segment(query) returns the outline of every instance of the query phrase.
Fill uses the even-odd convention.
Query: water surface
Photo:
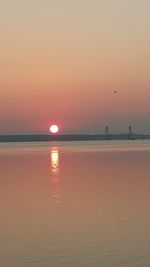
[[[44,143],[6,143],[0,144],[0,267],[33,267],[37,266],[46,267],[83,267],[138,266],[146,267],[150,265],[150,258],[149,254],[150,240],[149,228],[150,222],[150,172],[149,168],[150,156],[150,141],[110,141]]]

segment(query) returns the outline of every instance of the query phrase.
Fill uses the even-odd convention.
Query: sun
[[[59,128],[56,124],[52,124],[54,125],[51,125],[49,129],[52,134],[57,134],[59,132]]]

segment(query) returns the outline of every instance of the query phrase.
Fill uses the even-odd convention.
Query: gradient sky
[[[150,127],[150,32],[150,18],[149,14],[150,6],[150,0],[40,0],[6,0],[0,2],[0,37],[1,41],[0,50],[0,134],[33,133],[47,133],[49,124],[54,121],[61,122],[62,133],[103,133],[106,125],[110,125],[112,133],[126,132],[129,124],[133,126],[134,132],[150,133]],[[113,91],[117,89],[117,95]]]

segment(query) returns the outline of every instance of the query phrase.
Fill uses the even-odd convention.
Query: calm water
[[[150,225],[150,141],[111,141],[103,142],[98,142],[35,143],[5,144],[0,144],[0,266],[5,267],[86,267],[127,267],[131,266],[142,267],[150,266],[150,233],[149,229]]]

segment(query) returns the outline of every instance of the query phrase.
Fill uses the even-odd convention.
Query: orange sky
[[[150,5],[149,0],[134,0],[130,1],[110,0],[106,1],[88,0],[61,0],[51,1],[45,0],[15,1],[7,0],[0,4],[0,31],[1,35],[0,64],[0,134],[23,133],[47,133],[50,121],[60,121],[62,126],[62,133],[103,133],[105,125],[109,124],[113,132],[124,132],[131,123],[136,132],[150,133],[149,115],[150,83],[149,73],[150,65],[150,37],[149,33],[150,23],[149,11]],[[113,94],[116,89],[118,94]]]

